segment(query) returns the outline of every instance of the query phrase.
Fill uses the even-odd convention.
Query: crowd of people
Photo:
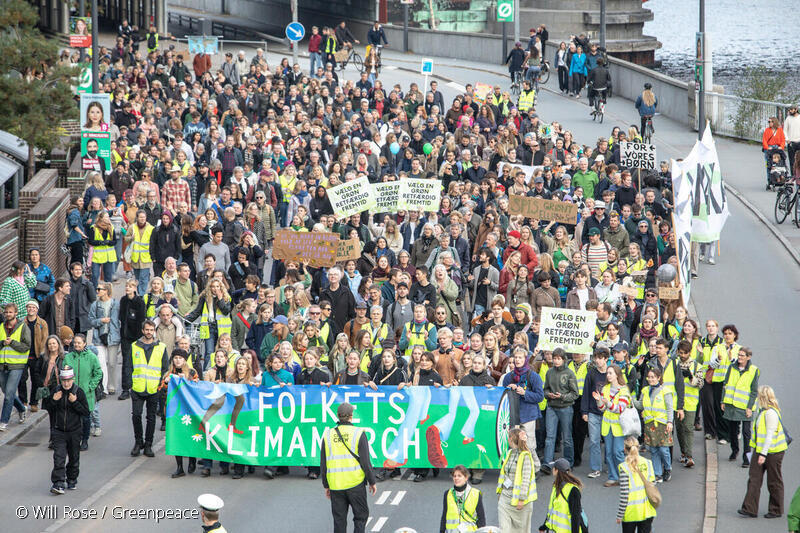
[[[537,476],[557,475],[542,531],[580,531],[582,483],[571,469],[588,462],[590,480],[606,475],[605,487],[620,487],[618,519],[625,531],[649,531],[656,512],[645,485],[671,481],[674,466],[694,467],[693,432],[730,446],[730,457],[750,469],[750,485],[740,513],[756,516],[762,472],[771,479],[769,517],[783,515],[781,464],[786,446],[777,400],[769,387],[759,385],[758,355],[740,344],[738,327],[707,318],[702,327],[680,300],[660,300],[659,286],[680,287],[677,281],[659,277],[663,264],[677,268],[668,165],[636,182],[620,162],[620,141],[640,138],[637,126],[611,128],[610,135],[587,143],[557,121],[544,124],[533,107],[514,102],[498,88],[481,100],[469,85],[448,104],[434,80],[426,87],[384,84],[376,72],[352,79],[326,58],[311,57],[310,74],[285,59],[271,66],[261,49],[249,59],[243,51],[214,69],[202,54],[191,59],[148,38],[148,52],[138,52],[136,39],[122,33],[113,49],[100,47],[101,89],[111,95],[112,169],[87,173],[85,194],[74,201],[67,219],[72,260],[68,276],[57,280],[33,249],[27,263],[17,262],[0,290],[5,319],[0,335],[0,375],[4,396],[0,431],[6,430],[15,405],[21,421],[41,404],[52,415],[53,493],[76,488],[80,451],[101,434],[101,403],[111,396],[132,400],[134,445],[131,454],[151,456],[158,418],[164,431],[166,387],[172,377],[265,387],[316,384],[506,387],[518,396],[518,421],[497,487],[502,531],[529,531]],[[327,189],[364,176],[373,184],[409,177],[441,181],[441,208],[435,212],[362,213],[343,218],[333,211]],[[279,228],[300,232],[332,232],[361,241],[360,257],[329,268],[273,258],[272,243]],[[549,307],[596,311],[595,344],[591,355],[538,348],[542,310]],[[452,530],[452,519],[479,525],[478,498],[468,492],[484,478],[481,470],[453,469],[454,492],[445,496],[441,531]],[[510,194],[574,203],[579,212],[575,224],[532,219],[509,211]],[[640,438],[622,430],[626,411],[641,413]],[[562,82],[563,53],[555,57],[562,90],[581,90],[581,73],[574,72],[569,89]],[[399,477],[403,465],[387,459],[375,480]],[[219,471],[238,479],[255,469],[220,462]],[[330,39],[348,39],[343,23],[316,44],[324,51]],[[428,431],[429,458],[441,453],[440,434]],[[286,467],[264,467],[268,479],[287,474]],[[432,469],[418,468],[410,478],[424,482]],[[185,475],[184,458],[177,457],[174,478]],[[200,475],[211,475],[212,461],[200,460]],[[123,279],[124,293],[113,294],[116,279]],[[198,460],[189,457],[188,473],[198,470]],[[317,479],[321,470],[309,467],[307,477]],[[533,50],[542,39],[532,32]],[[519,166],[535,167],[529,176]]]

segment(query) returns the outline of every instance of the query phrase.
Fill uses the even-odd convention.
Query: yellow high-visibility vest
[[[553,486],[550,497],[545,525],[549,531],[556,533],[571,533],[572,529],[572,521],[569,508],[568,501],[569,496],[573,490],[578,488],[572,483],[567,483],[563,485],[560,493],[557,493],[555,483]]]
[[[210,339],[209,320],[210,315],[208,311],[207,302],[204,302],[199,329],[200,337],[202,339]],[[225,333],[230,334],[232,327],[232,320],[229,316],[218,313],[216,316],[217,329],[218,337]]]
[[[519,454],[516,466],[514,482],[512,493],[511,505],[516,507],[519,503],[526,504],[534,501],[538,498],[534,472],[535,466],[530,451],[524,451]],[[528,493],[525,495],[521,494],[521,487],[523,483],[523,462],[526,455],[531,465]],[[505,468],[511,454],[510,450],[506,455],[501,466],[496,493],[501,494],[505,480]]]
[[[150,241],[153,229],[153,226],[146,222],[144,229],[141,233],[138,224],[133,224],[133,237],[131,259],[132,263],[151,263],[152,259],[150,253]]]
[[[622,437],[623,433],[620,421],[620,414],[611,412],[610,408],[603,410],[603,415],[601,427],[601,435],[606,436],[611,431],[612,435],[616,437]],[[631,396],[628,387],[624,384],[619,390],[616,396],[612,397],[610,391],[611,386],[607,383],[602,390],[602,396],[607,402],[611,402],[612,407],[616,407],[620,399],[627,398],[630,408]]]
[[[455,492],[452,488],[448,491],[446,512],[445,519],[445,527],[446,531],[477,531],[477,507],[481,494],[480,490],[467,486],[467,491],[462,504],[457,501],[455,496]]]
[[[739,344],[735,343],[732,347],[729,354],[724,342],[715,347],[714,349],[719,361],[719,366],[714,370],[712,382],[724,382],[727,374],[727,371],[732,362],[738,358],[738,354],[741,347]]]
[[[692,378],[683,377],[684,381],[684,410],[690,412],[696,412],[699,401],[699,388],[691,385]],[[698,371],[699,365],[696,360],[691,362],[689,368],[693,377]]]
[[[334,428],[327,428],[324,435],[324,439],[326,451],[326,477],[330,490],[345,490],[359,485],[364,482],[365,474],[360,464],[350,452],[356,453],[363,430],[351,425],[338,425],[338,429],[342,439]]]
[[[28,360],[29,352],[20,352],[14,349],[10,344],[8,345],[3,344],[3,341],[10,338],[12,341],[21,342],[22,328],[23,326],[28,327],[21,321],[19,321],[15,329],[10,336],[7,335],[5,327],[0,327],[0,364],[19,365],[25,365]]]
[[[518,110],[522,113],[529,111],[530,109],[534,107],[535,99],[535,90],[531,89],[531,90],[527,92],[523,91],[520,95],[518,101]]]
[[[166,345],[158,341],[152,348],[149,360],[146,356],[144,349],[140,347],[137,340],[131,346],[133,364],[132,383],[132,390],[137,393],[156,394],[161,378],[162,363],[166,350]]]
[[[741,372],[737,364],[732,365],[727,379],[725,383],[722,404],[730,404],[740,409],[747,409],[750,398],[752,381],[757,378],[760,372],[757,366],[751,363],[745,372]]]
[[[780,411],[775,409],[779,416],[779,421],[775,433],[773,434],[769,450],[764,450],[764,446],[766,438],[766,422],[765,417],[769,409],[760,411],[756,419],[755,426],[752,433],[750,443],[751,448],[758,454],[763,455],[778,453],[788,449],[785,432],[780,417]]]
[[[642,398],[643,408],[642,415],[645,423],[654,422],[666,425],[668,421],[667,410],[665,399],[665,394],[672,394],[662,385],[652,398],[649,390],[645,390],[642,394]]]
[[[623,519],[623,522],[639,522],[647,519],[656,516],[656,509],[649,503],[643,482],[639,475],[633,472],[626,461],[622,461],[618,467],[620,473],[626,473],[629,480],[629,489],[627,505]],[[653,467],[651,461],[644,458],[640,458],[639,469],[644,478],[652,482],[655,480]]]
[[[580,364],[580,367],[576,370],[574,361],[572,361],[568,364],[568,368],[574,372],[577,380],[579,396],[583,394],[585,379],[587,375],[588,371],[588,365],[586,361]]]
[[[92,257],[92,262],[100,264],[112,263],[117,261],[117,257],[115,247],[112,245],[95,245]],[[114,240],[114,228],[112,227],[109,233],[104,234],[97,226],[94,226],[94,241]],[[112,280],[106,280],[110,282]]]

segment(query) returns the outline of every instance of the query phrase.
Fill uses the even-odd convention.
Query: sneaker
[[[715,265],[715,259],[713,258],[709,258],[707,262],[711,265]]]
[[[589,478],[593,478],[591,479],[597,478],[601,476],[601,471],[600,471],[594,470],[596,471],[592,471],[586,476]]]
[[[701,262],[705,262],[706,261],[706,257],[704,255],[700,255],[699,257],[699,261]]]
[[[263,476],[267,479],[274,479],[275,476],[273,471],[268,467],[265,467],[263,472]],[[203,477],[206,477],[205,473],[205,469],[203,472]]]
[[[721,445],[725,445],[729,443],[728,442],[726,439],[719,439],[718,443]]]
[[[680,462],[681,464],[685,464],[686,460],[686,456],[682,454],[680,458]]]
[[[30,411],[33,413],[40,411],[38,405],[31,405],[30,407]]]
[[[689,458],[688,458],[685,464],[685,467],[688,468],[692,468],[695,464],[695,463],[691,457]]]
[[[741,465],[741,468],[745,468],[745,469],[750,467],[750,463],[746,458]]]
[[[714,438],[714,436],[710,434],[706,434],[705,437],[706,440],[713,440]]]
[[[102,430],[100,427],[96,427],[98,428],[95,428],[95,437],[100,437],[102,434]]]
[[[398,468],[390,470],[389,477],[391,479],[398,479],[402,477],[402,471]]]
[[[0,431],[5,431],[7,430],[8,424],[6,423],[0,423]]]
[[[88,451],[89,447],[88,446],[88,441],[86,440],[82,440],[80,444],[80,451]]]
[[[655,476],[655,479],[654,483],[662,483],[663,481],[663,480],[662,476]]]
[[[24,405],[23,411],[19,412],[19,423],[24,423],[27,417],[28,406]]]
[[[54,484],[53,484],[50,490],[51,493],[57,495],[63,495],[65,492],[64,488],[59,484],[58,483]]]
[[[663,474],[662,478],[664,482],[669,482],[671,479],[671,470],[665,470]]]
[[[77,488],[77,482],[76,480],[74,481],[68,481],[67,484],[67,489],[70,490],[76,490]]]
[[[617,486],[619,485],[619,481],[613,480],[608,480],[602,485],[605,487],[612,487]]]

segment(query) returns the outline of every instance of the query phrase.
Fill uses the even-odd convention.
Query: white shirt
[[[785,137],[787,142],[800,142],[800,113],[793,115],[787,115],[783,126]],[[794,163],[791,161],[790,165]]]

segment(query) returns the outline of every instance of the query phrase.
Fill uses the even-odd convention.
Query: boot
[[[184,470],[182,466],[178,466],[176,470],[171,476],[173,479],[185,476],[185,474]]]
[[[141,452],[144,446],[140,443],[135,443],[132,449],[131,450],[130,455],[135,457],[140,455]]]
[[[188,468],[188,472],[189,474],[193,474],[196,470],[196,466],[197,462],[196,458],[189,458]]]
[[[148,457],[154,457],[154,453],[150,444],[145,444],[144,447],[144,455]]]

